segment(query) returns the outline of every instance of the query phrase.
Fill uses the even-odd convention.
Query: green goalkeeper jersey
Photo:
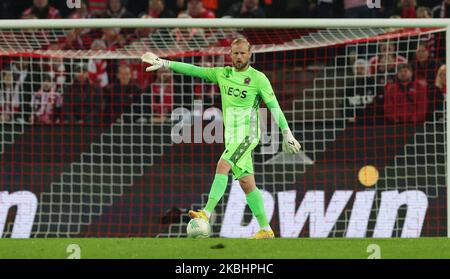
[[[173,71],[184,74],[199,77],[217,84],[220,89],[225,130],[225,144],[239,143],[244,140],[259,141],[260,130],[259,125],[259,108],[261,100],[268,106],[273,114],[275,110],[280,111],[278,103],[270,82],[265,74],[249,66],[245,71],[238,72],[232,67],[198,67],[190,64],[172,61],[170,67]],[[278,117],[281,121],[276,120],[282,130],[287,127],[287,122],[282,113],[278,113]]]

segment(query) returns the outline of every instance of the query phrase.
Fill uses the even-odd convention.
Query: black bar
[[[320,278],[317,276],[331,276],[325,278],[334,278],[338,276],[352,277],[356,275],[360,278],[389,275],[404,278],[409,275],[419,276],[426,275],[428,279],[432,275],[445,272],[446,278],[450,273],[450,260],[269,260],[231,260],[227,259],[211,260],[203,260],[198,259],[194,260],[0,260],[0,272],[16,275],[23,274],[48,277],[54,275],[58,277],[70,275],[79,277],[80,275],[95,276],[102,278],[113,274],[116,278],[135,279],[131,277],[137,273],[143,274],[147,278],[262,278]],[[204,268],[208,268],[206,274]]]

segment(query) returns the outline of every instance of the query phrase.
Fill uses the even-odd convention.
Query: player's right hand
[[[160,69],[161,67],[165,67],[168,68],[170,64],[170,61],[162,59],[157,56],[151,52],[146,52],[141,58],[142,62],[147,63],[153,65],[146,68],[146,72],[153,71]]]
[[[290,129],[288,128],[282,131],[283,136],[283,140],[282,147],[283,151],[290,154],[295,154],[299,152],[301,148],[301,146],[299,142],[295,139]]]

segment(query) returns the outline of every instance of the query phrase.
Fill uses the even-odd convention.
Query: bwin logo
[[[77,9],[81,8],[81,0],[67,0],[66,3],[68,8],[70,9],[79,8]]]
[[[381,8],[381,0],[367,0],[367,7],[371,9],[376,8]]]

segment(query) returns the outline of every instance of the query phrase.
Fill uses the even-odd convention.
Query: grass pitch
[[[375,244],[379,247],[381,259],[403,258],[407,259],[436,258],[450,258],[450,238],[393,239],[310,239],[304,238],[290,239],[258,240],[214,238],[198,240],[178,238],[74,238],[72,239],[0,239],[0,259],[66,259],[74,253],[68,248],[70,244],[77,244],[80,248],[80,258],[85,259],[320,259],[365,259],[374,254],[373,250],[368,249],[370,245]]]

